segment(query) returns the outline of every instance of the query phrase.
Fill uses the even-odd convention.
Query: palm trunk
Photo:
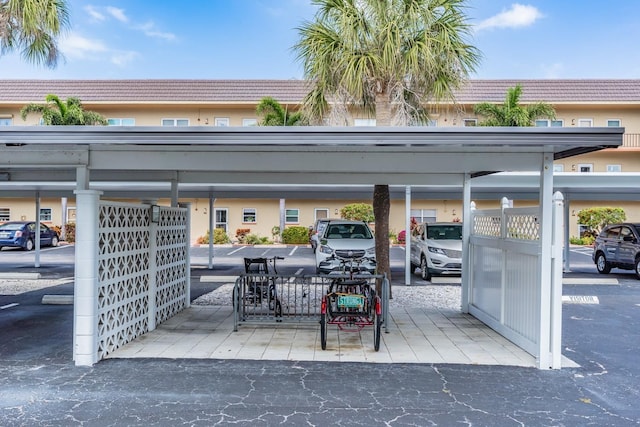
[[[389,224],[390,204],[389,185],[374,185],[373,206],[375,221],[375,235],[377,270],[378,274],[386,274],[390,283],[391,281],[391,275],[389,253]],[[391,120],[391,106],[387,92],[380,92],[376,94],[376,126],[390,126]],[[381,289],[381,284],[379,280],[376,284],[377,292],[380,293]]]
[[[389,214],[390,208],[389,185],[374,185],[373,206],[375,221],[375,245],[377,265],[377,274],[386,274],[389,281],[391,281],[391,276],[389,256]],[[376,284],[377,292],[381,293],[381,284],[378,280]]]

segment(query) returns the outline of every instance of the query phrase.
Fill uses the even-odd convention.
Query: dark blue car
[[[33,221],[12,221],[0,225],[0,249],[3,247],[20,247],[25,250],[29,251],[34,249],[36,236],[35,232],[37,224]],[[40,242],[41,246],[57,246],[59,241],[59,237],[56,231],[51,229],[44,224],[40,224]]]

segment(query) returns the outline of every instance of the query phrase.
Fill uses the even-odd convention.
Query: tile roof
[[[0,103],[19,103],[42,102],[47,94],[52,93],[64,98],[75,96],[87,103],[256,103],[265,96],[271,96],[283,103],[299,103],[309,91],[309,82],[302,80],[0,80]],[[457,92],[456,99],[461,103],[502,102],[508,88],[520,83],[523,88],[522,102],[542,101],[552,103],[640,103],[640,80],[607,80],[603,79],[563,80],[515,80],[471,80]]]

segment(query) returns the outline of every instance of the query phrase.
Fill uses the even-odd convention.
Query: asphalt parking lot
[[[263,361],[160,359],[110,359],[89,368],[75,367],[71,359],[73,306],[40,304],[43,294],[72,292],[73,283],[64,280],[73,276],[73,246],[42,250],[40,271],[53,285],[15,295],[0,292],[0,425],[56,425],[274,425],[395,425],[564,426],[639,426],[640,370],[638,359],[640,315],[640,283],[630,272],[613,272],[605,278],[616,279],[614,284],[597,284],[602,277],[596,273],[587,252],[572,250],[572,272],[564,276],[583,279],[577,284],[564,285],[563,295],[568,298],[563,307],[563,353],[581,366],[552,371],[510,367],[437,364],[424,365]],[[242,257],[285,255],[280,272],[289,273],[315,268],[310,249],[302,247],[233,247],[215,249],[213,274],[234,275],[242,271]],[[33,253],[4,250],[0,251],[0,272],[33,273]],[[208,248],[192,249],[193,277],[208,269]],[[398,277],[403,277],[404,250],[392,248],[392,268]],[[193,281],[193,299],[217,285]],[[415,284],[427,285],[415,276]]]

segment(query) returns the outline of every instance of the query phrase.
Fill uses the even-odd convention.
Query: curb
[[[72,305],[74,301],[74,295],[43,295],[41,302],[41,304],[62,305]]]
[[[6,272],[4,273],[0,273],[0,279],[10,279],[33,280],[37,280],[42,278],[41,274],[39,273],[24,273],[10,272]]]

